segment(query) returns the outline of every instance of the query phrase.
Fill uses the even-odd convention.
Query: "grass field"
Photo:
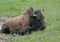
[[[45,31],[39,31],[31,33],[30,35],[20,36],[17,35],[16,37],[12,37],[10,34],[8,41],[9,42],[60,42],[60,0],[0,0],[0,17],[1,15],[8,16],[16,16],[20,14],[26,9],[31,6],[35,9],[44,9],[44,14],[47,27],[46,27]]]

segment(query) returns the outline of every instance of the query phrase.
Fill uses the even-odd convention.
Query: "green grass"
[[[11,16],[16,16],[20,14],[26,9],[31,6],[37,9],[38,8],[42,8],[43,4],[42,6],[43,2],[42,0],[41,0],[42,2],[39,2],[39,0],[34,0],[36,1],[32,0],[33,1],[27,0],[0,0],[0,15]],[[38,3],[37,4],[37,2],[38,2]],[[35,5],[34,6],[34,4],[35,4]],[[39,4],[40,4],[40,5],[39,6]],[[37,6],[37,7],[36,8],[36,6]]]
[[[0,0],[0,15],[11,16],[16,16],[20,14],[26,9],[31,6],[35,9],[44,9],[44,14],[47,27],[46,27],[45,31],[43,31],[33,32],[32,34],[23,36],[19,36],[13,37],[10,35],[8,40],[10,40],[7,42],[60,42],[60,0]]]

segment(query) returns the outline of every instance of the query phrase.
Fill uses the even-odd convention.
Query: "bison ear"
[[[31,6],[29,9],[29,12],[30,16],[33,16],[34,12],[34,10]]]

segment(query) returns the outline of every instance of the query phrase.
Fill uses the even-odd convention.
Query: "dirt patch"
[[[0,32],[0,42],[7,42],[8,36],[5,34],[1,34]]]

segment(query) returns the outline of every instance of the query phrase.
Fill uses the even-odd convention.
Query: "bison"
[[[1,33],[3,33],[7,34],[12,33],[13,34],[14,33],[18,34],[23,35],[26,33],[31,33],[32,31],[43,30],[46,28],[46,23],[45,25],[44,17],[41,10],[37,10],[33,11],[35,10],[31,7],[29,8],[22,14],[18,16],[11,19],[3,24],[1,28]]]

